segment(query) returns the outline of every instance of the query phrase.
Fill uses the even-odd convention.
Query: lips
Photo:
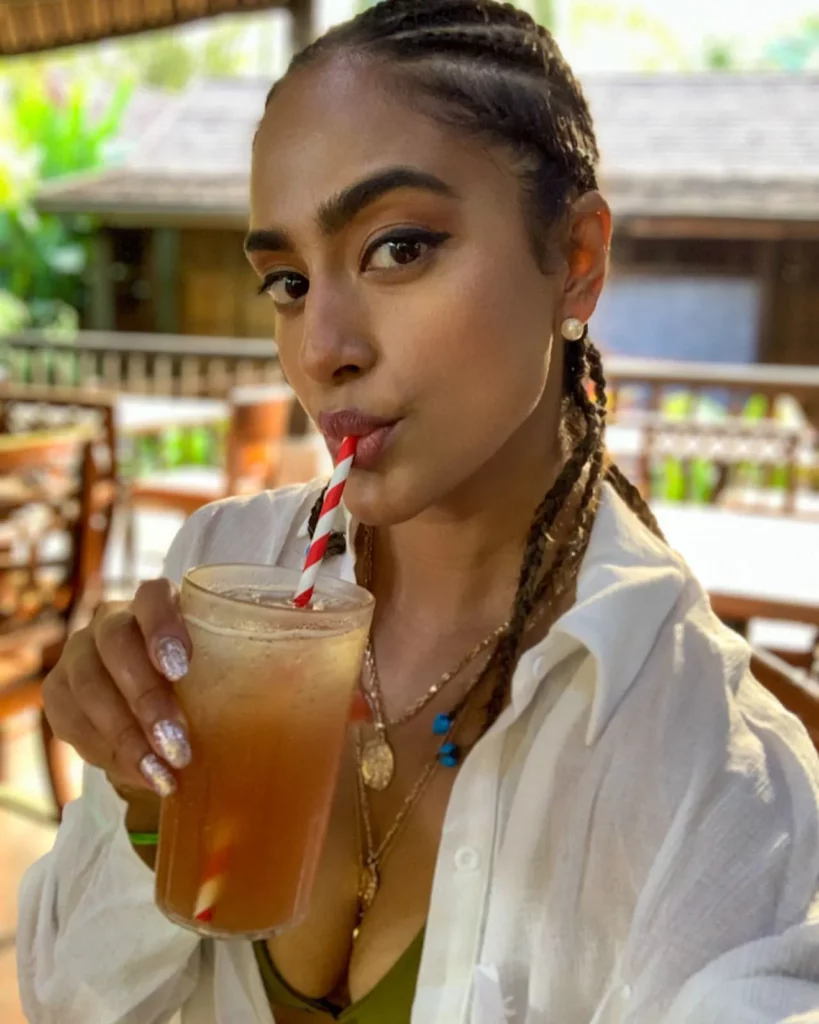
[[[324,436],[333,459],[337,458],[341,443],[346,436],[358,438],[354,467],[360,469],[372,469],[380,457],[398,424],[398,420],[372,416],[354,409],[331,413],[327,412],[318,415],[318,426]]]

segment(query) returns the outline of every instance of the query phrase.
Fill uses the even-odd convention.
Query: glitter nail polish
[[[180,640],[174,637],[165,637],[157,641],[155,649],[157,659],[166,678],[172,682],[178,681],[187,674],[189,667],[188,655],[184,646]]]
[[[191,752],[189,742],[185,730],[179,721],[164,719],[155,723],[152,730],[153,737],[163,757],[175,768],[185,768],[191,761]]]
[[[155,754],[146,754],[140,762],[139,767],[142,774],[157,794],[161,797],[166,797],[176,790],[176,782],[171,772]]]

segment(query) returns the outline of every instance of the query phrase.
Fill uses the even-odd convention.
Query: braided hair
[[[293,58],[288,75],[344,52],[385,66],[384,87],[397,89],[401,101],[460,132],[504,147],[514,160],[533,257],[544,271],[555,248],[555,233],[577,197],[597,188],[596,169],[599,157],[590,113],[581,88],[550,33],[522,10],[493,0],[386,0],[334,28]],[[573,584],[589,541],[603,479],[607,479],[624,501],[655,534],[661,535],[655,519],[637,489],[605,455],[606,384],[600,354],[585,332],[581,340],[565,342],[563,423],[571,426],[571,449],[555,481],[535,511],[527,538],[508,628],[502,635],[482,673],[493,682],[483,721],[484,732],[494,722],[505,704],[529,616],[543,603],[556,615],[562,598]],[[571,500],[578,504],[570,536],[558,544],[553,539],[558,519]],[[312,511],[310,535],[318,518],[323,494]],[[334,537],[330,551],[343,551],[343,537]]]

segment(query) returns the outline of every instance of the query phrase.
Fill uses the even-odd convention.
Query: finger
[[[110,753],[103,739],[91,722],[78,705],[68,685],[64,672],[55,669],[44,681],[42,687],[43,710],[55,736],[73,747],[81,758],[88,763],[97,767],[104,768],[110,759]]]
[[[156,752],[177,768],[185,767],[190,762],[190,747],[185,727],[184,718],[167,680],[159,674],[148,659],[143,636],[131,612],[117,612],[108,616],[99,625],[96,638],[96,652],[106,672],[110,676]]]
[[[155,668],[171,682],[177,681],[187,674],[192,650],[190,639],[179,608],[178,591],[171,581],[163,578],[144,582],[138,589],[131,606],[137,624],[141,632]]]
[[[102,765],[108,773],[119,779],[129,779],[136,785],[147,783],[162,797],[174,791],[176,787],[175,779],[169,767],[160,759],[152,748],[140,723],[110,677],[96,649],[90,645],[73,661],[68,677],[70,693],[80,713],[88,719],[94,731],[99,735],[101,744],[92,755],[98,760],[102,756]]]

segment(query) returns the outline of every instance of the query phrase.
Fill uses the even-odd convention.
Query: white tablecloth
[[[731,594],[819,605],[819,522],[786,517],[739,513],[717,508],[652,502],[652,508],[670,544],[683,555],[706,589]]]

